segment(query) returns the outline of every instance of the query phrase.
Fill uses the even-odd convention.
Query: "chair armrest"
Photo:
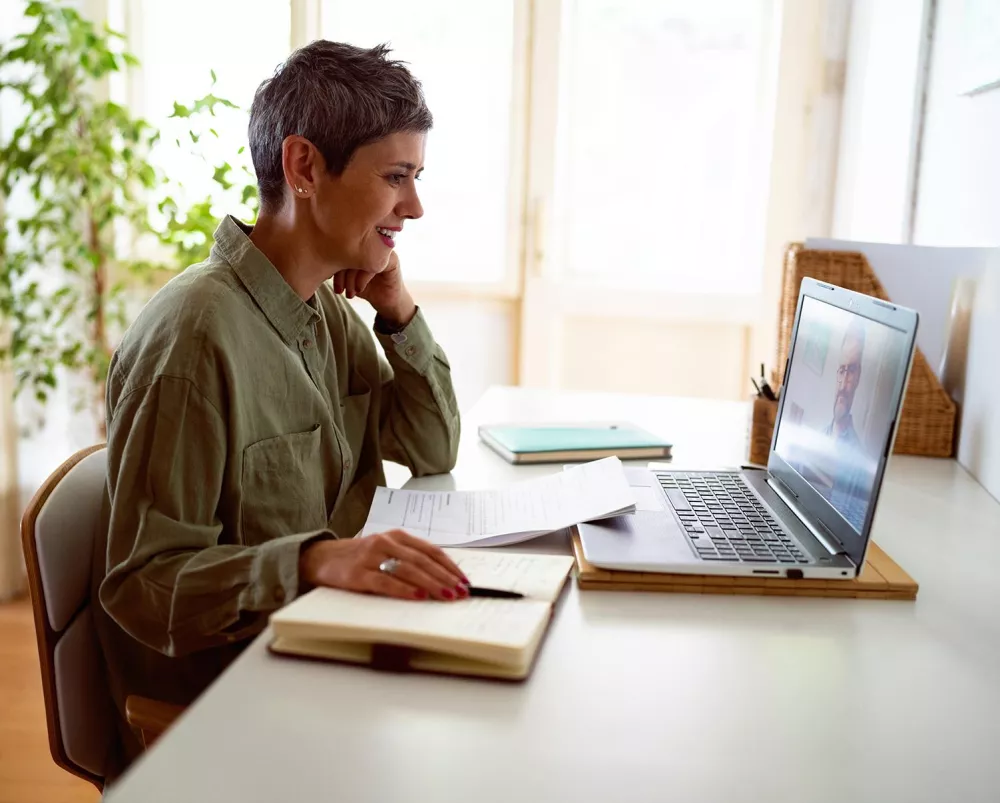
[[[130,695],[126,698],[125,705],[126,721],[139,734],[145,747],[148,748],[163,734],[185,709],[181,706],[136,695]]]

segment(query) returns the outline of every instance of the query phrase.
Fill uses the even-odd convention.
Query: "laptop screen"
[[[774,448],[777,454],[837,511],[856,533],[862,533],[881,458],[885,453],[897,407],[897,385],[909,364],[909,335],[888,325],[807,296],[802,301],[799,325],[784,390],[784,405]]]

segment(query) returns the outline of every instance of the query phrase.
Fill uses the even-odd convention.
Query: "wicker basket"
[[[808,277],[889,301],[884,289],[862,253],[805,249],[801,243],[793,243],[786,249],[779,311],[778,366],[784,366],[788,355],[801,280]],[[894,449],[894,453],[938,457],[952,457],[957,413],[956,405],[934,374],[919,348],[915,354]]]
[[[774,427],[779,403],[762,397],[753,397],[749,424],[748,443],[748,458],[750,463],[760,465],[767,465],[769,457]]]

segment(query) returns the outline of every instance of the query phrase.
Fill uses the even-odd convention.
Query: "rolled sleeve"
[[[376,327],[374,331],[391,365],[395,367],[405,367],[421,375],[426,374],[430,369],[432,359],[437,358],[450,368],[447,359],[435,340],[420,307],[409,323],[399,332],[390,335],[381,331]]]
[[[435,340],[422,311],[420,307],[407,326],[397,333],[389,334],[375,330],[375,334],[386,356],[387,362],[383,372],[383,401],[380,413],[380,432],[382,448],[386,458],[408,467],[415,476],[448,472],[455,467],[460,435],[460,416],[451,376],[451,368],[443,350]]]
[[[295,597],[304,587],[299,575],[300,556],[303,549],[314,541],[334,537],[332,532],[325,530],[309,533],[300,533],[272,540],[258,547],[252,561],[250,581],[247,590],[246,608],[252,610],[263,610],[276,608]]]

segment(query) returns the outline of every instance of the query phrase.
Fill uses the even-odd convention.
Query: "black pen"
[[[498,598],[511,599],[523,599],[524,595],[517,592],[498,589],[485,588],[476,586],[470,586],[468,590],[470,597]]]
[[[760,387],[753,377],[751,375],[751,381],[757,392],[758,397],[764,396]]]
[[[761,393],[768,401],[777,401],[777,397],[767,381],[765,374],[765,367],[764,363],[761,363],[761,382],[757,392]]]

